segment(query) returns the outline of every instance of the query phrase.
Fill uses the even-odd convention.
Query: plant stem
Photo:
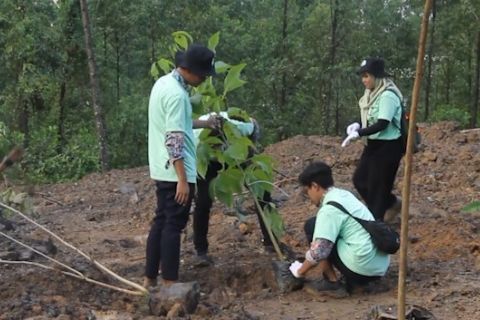
[[[281,188],[276,185],[275,184],[265,180],[259,180],[252,182],[248,184],[250,186],[259,183],[265,183],[270,185],[276,188],[286,196],[289,197],[289,194],[286,192]]]
[[[250,192],[253,197],[254,200],[258,211],[259,211],[260,215],[267,230],[268,234],[276,252],[279,259],[283,261],[286,259],[282,252],[274,235],[272,231],[271,227],[267,222],[264,211],[263,211],[257,198],[248,185],[247,188]]]

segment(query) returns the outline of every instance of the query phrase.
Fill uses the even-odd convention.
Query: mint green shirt
[[[374,220],[373,216],[366,206],[361,202],[349,191],[333,187],[326,192],[323,200],[322,205],[317,214],[313,239],[324,238],[336,244],[339,257],[346,267],[352,271],[361,275],[368,276],[383,276],[389,267],[390,259],[389,255],[376,249],[371,240],[369,233],[354,219],[335,207],[325,203],[332,201],[339,203],[354,216],[366,220]]]
[[[383,130],[374,134],[368,136],[368,139],[387,140],[393,140],[398,139],[401,135],[400,128],[401,124],[400,124],[402,109],[399,97],[393,92],[386,90],[378,96],[378,97],[371,106],[369,110],[367,121],[368,126],[375,124],[379,119],[388,120],[389,122],[388,126]]]
[[[173,164],[169,164],[169,156],[165,144],[166,132],[184,132],[184,148],[183,157],[187,180],[190,183],[196,183],[196,151],[193,131],[192,108],[188,93],[176,79],[170,73],[157,80],[152,89],[149,102],[148,121],[148,149],[150,176],[153,180],[161,181],[178,182],[178,178]]]

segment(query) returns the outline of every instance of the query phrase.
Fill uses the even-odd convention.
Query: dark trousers
[[[396,198],[392,193],[393,186],[403,152],[402,144],[400,139],[388,141],[386,140],[368,140],[368,144],[364,149],[353,177],[353,184],[374,216],[376,220],[383,221],[386,210],[390,208],[395,202]]]
[[[208,240],[207,238],[209,226],[210,211],[213,203],[209,193],[209,186],[211,182],[218,174],[222,167],[220,163],[215,161],[211,161],[208,166],[206,174],[204,179],[200,177],[197,178],[197,191],[195,199],[195,205],[193,217],[193,226],[194,244],[197,254],[206,254],[208,251]],[[264,240],[264,245],[272,245],[268,232],[258,210],[255,211],[257,215]],[[269,192],[265,192],[263,198],[259,200],[260,205],[262,209],[269,203],[271,202],[271,196]]]
[[[344,276],[347,285],[347,289],[351,290],[354,286],[363,286],[367,284],[372,281],[376,280],[380,278],[379,276],[369,276],[361,275],[350,270],[341,260],[338,254],[336,243],[328,257],[328,261]],[[307,239],[309,245],[313,240],[314,228],[315,230],[316,217],[312,217],[305,222],[304,229]]]
[[[180,255],[180,245],[181,233],[188,221],[191,203],[195,190],[195,184],[189,184],[190,190],[190,198],[187,206],[182,206],[175,201],[177,182],[172,182],[156,181],[156,194],[157,202],[156,215],[153,221],[147,241],[146,254],[146,268],[145,275],[149,278],[156,278],[158,274],[160,264],[161,262],[162,277],[166,280],[178,281],[178,274]]]

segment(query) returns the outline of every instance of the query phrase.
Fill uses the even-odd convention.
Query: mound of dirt
[[[414,155],[410,205],[409,235],[408,302],[424,306],[440,319],[480,319],[480,225],[479,212],[467,213],[460,211],[464,206],[480,197],[480,130],[462,131],[453,123],[440,123],[433,125],[421,125],[423,149]],[[260,231],[254,214],[247,216],[247,221],[240,223],[235,215],[227,214],[232,211],[216,203],[212,211],[209,235],[210,253],[216,264],[206,268],[195,268],[190,224],[186,229],[182,246],[180,281],[199,281],[201,293],[200,305],[190,319],[333,319],[362,318],[376,304],[388,305],[396,302],[397,255],[392,257],[393,263],[386,277],[390,288],[386,293],[356,294],[340,300],[312,298],[304,290],[282,295],[274,284],[271,264],[278,258],[262,248]],[[105,174],[92,174],[76,182],[35,187],[33,196],[36,220],[122,276],[141,284],[144,265],[145,242],[155,205],[154,185],[150,180],[147,167],[125,170],[113,170]],[[151,319],[145,299],[103,288],[31,265],[0,264],[0,319]],[[317,211],[303,196],[297,182],[297,176],[309,161],[322,160],[332,165],[336,185],[352,190],[351,178],[362,149],[362,142],[356,142],[345,148],[340,147],[341,137],[297,136],[267,147],[265,152],[275,159],[278,173],[275,184],[279,187],[273,195],[286,224],[286,236],[281,240],[302,257],[307,247],[303,227],[303,222]],[[7,230],[0,222],[0,231],[40,248],[48,242],[48,237],[36,228],[15,217],[7,216],[14,228]],[[54,257],[74,267],[92,278],[121,286],[89,265],[87,261],[56,242]],[[0,258],[7,260],[27,260],[52,265],[44,258],[33,254],[0,236]],[[400,194],[403,181],[403,164],[396,180],[396,192]]]

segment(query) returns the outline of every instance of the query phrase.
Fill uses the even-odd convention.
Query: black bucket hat
[[[389,74],[385,72],[385,64],[383,59],[379,58],[365,58],[367,59],[363,60],[359,68],[356,73],[359,75],[366,72],[371,74],[372,75],[377,78],[382,78],[391,76]]]
[[[191,44],[186,51],[178,51],[175,56],[175,63],[177,67],[181,67],[185,68],[189,70],[196,75],[201,76],[211,76],[215,75],[214,57],[215,55],[213,51],[202,45],[198,44]]]

